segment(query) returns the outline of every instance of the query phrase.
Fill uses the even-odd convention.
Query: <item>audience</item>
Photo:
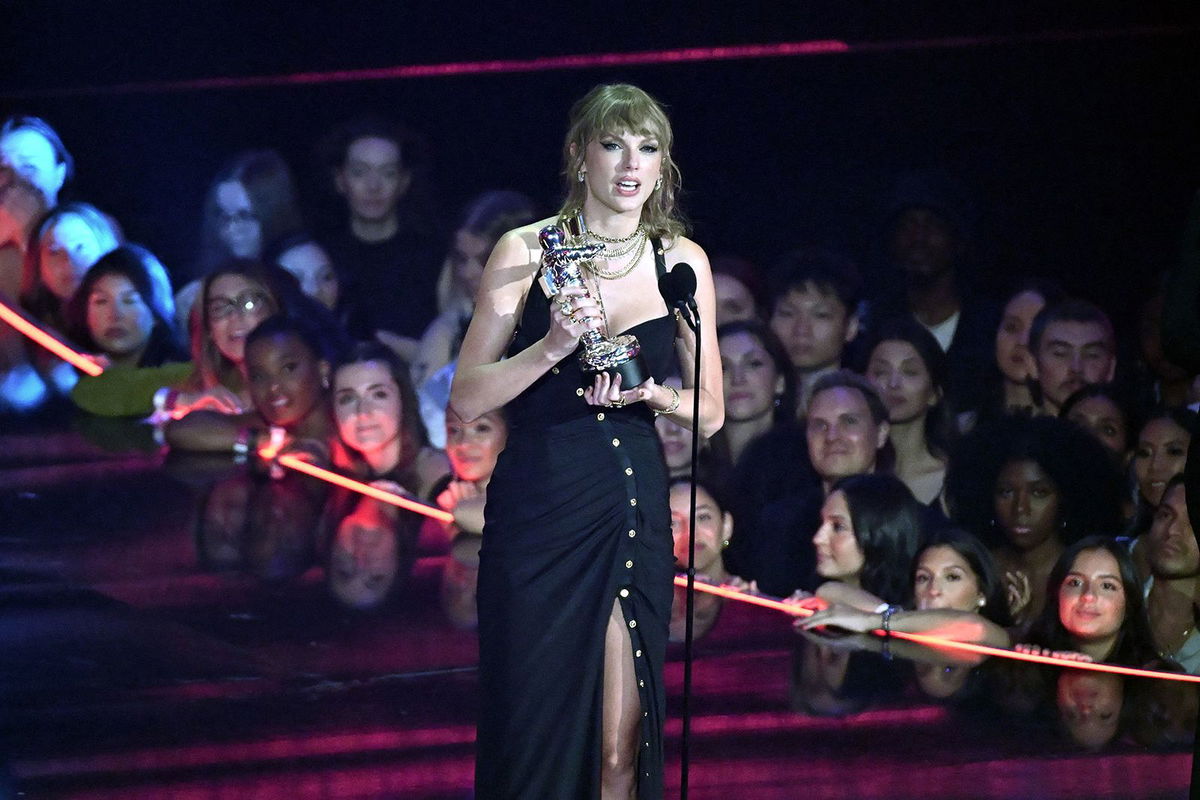
[[[1042,408],[1048,414],[1057,415],[1070,395],[1087,385],[1112,382],[1116,368],[1116,339],[1110,319],[1094,304],[1079,299],[1069,299],[1039,311],[1030,326],[1029,347],[1033,357],[1032,377],[1036,380]]]

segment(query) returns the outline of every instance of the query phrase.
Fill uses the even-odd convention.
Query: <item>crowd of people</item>
[[[1163,287],[1141,303],[1136,346],[1119,342],[1108,313],[1085,298],[1069,296],[1049,275],[1022,277],[1002,299],[981,295],[971,273],[974,219],[960,185],[938,172],[916,172],[896,179],[880,238],[888,255],[888,277],[869,291],[854,260],[844,253],[804,246],[761,265],[732,254],[712,258],[726,422],[692,460],[690,432],[663,415],[655,423],[668,469],[677,561],[685,561],[692,470],[697,477],[696,564],[702,577],[808,603],[819,612],[803,626],[930,631],[1085,658],[1200,672],[1200,556],[1181,477],[1199,421],[1197,376],[1165,357],[1160,339]],[[106,367],[99,377],[83,376],[6,327],[0,328],[0,408],[14,416],[64,396],[86,414],[150,418],[170,448],[251,456],[270,442],[456,514],[451,530],[426,542],[470,569],[477,559],[489,479],[509,429],[503,407],[466,420],[449,406],[451,380],[488,257],[503,233],[540,217],[538,203],[516,190],[487,190],[469,203],[444,242],[412,212],[420,140],[400,125],[372,116],[342,125],[326,142],[329,182],[345,202],[345,217],[333,231],[307,226],[289,166],[272,150],[238,153],[215,176],[204,203],[196,263],[168,270],[148,247],[127,241],[117,218],[68,194],[76,163],[50,123],[34,117],[11,117],[0,128],[0,292],[45,327]],[[352,566],[370,530],[391,525],[429,538],[406,513],[363,508],[349,512],[332,543]],[[392,581],[338,570],[338,590],[352,606],[377,604]],[[717,617],[720,601],[705,599],[696,608],[701,635]],[[696,384],[686,373],[662,383],[674,392]]]

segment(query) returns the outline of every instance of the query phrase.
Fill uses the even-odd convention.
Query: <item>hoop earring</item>
[[[585,180],[586,173],[582,168],[577,171],[577,181],[582,184]]]

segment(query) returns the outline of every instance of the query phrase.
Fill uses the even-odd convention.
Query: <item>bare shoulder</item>
[[[710,269],[706,253],[696,242],[684,236],[680,236],[664,241],[665,257],[669,268],[680,263],[686,263],[690,265],[699,273],[703,272],[707,273]]]

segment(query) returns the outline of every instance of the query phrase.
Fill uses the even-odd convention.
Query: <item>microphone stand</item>
[[[681,771],[680,800],[687,800],[690,762],[690,702],[692,679],[693,642],[694,630],[695,532],[697,497],[696,474],[699,454],[699,406],[701,386],[700,375],[702,344],[699,314],[694,298],[690,295],[685,299],[678,302],[682,316],[695,335],[695,347],[693,371],[693,414],[690,477],[690,503],[689,512],[687,582],[685,593],[685,619],[683,697],[681,744]]]

